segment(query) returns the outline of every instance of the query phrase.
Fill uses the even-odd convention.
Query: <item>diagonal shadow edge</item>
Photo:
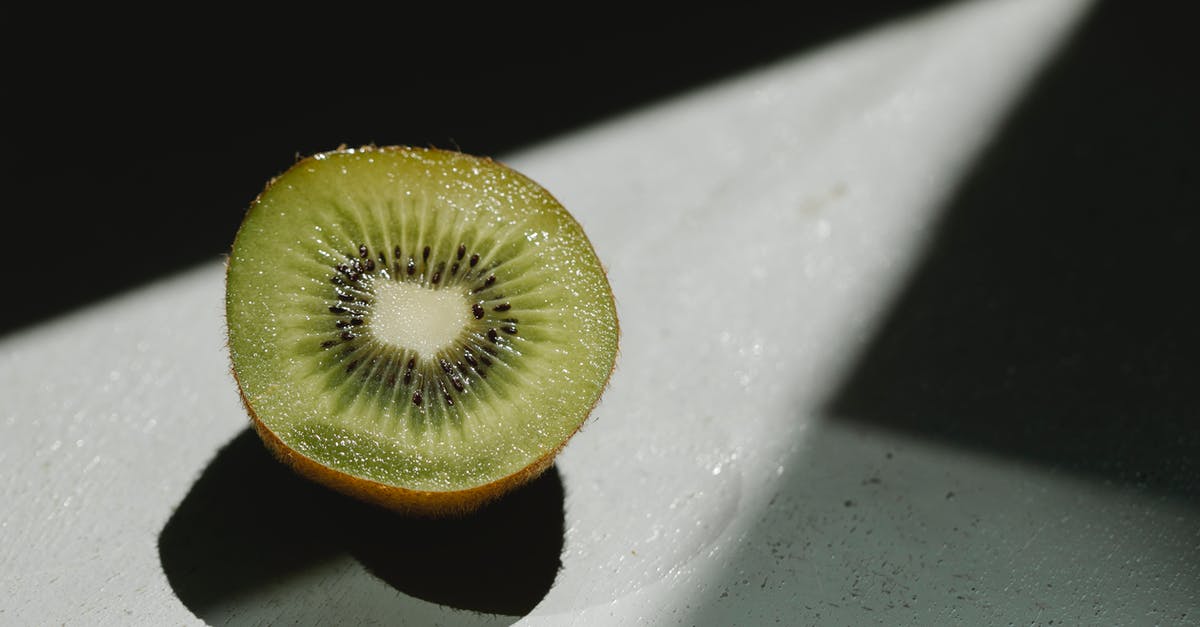
[[[889,302],[863,349],[851,357],[814,413],[834,431],[860,426],[1042,467],[1133,491],[1194,507],[1200,483],[1194,452],[1199,450],[1194,360],[1200,341],[1191,322],[1200,318],[1194,283],[1200,240],[1195,207],[1200,206],[1200,163],[1189,146],[1197,137],[1197,93],[1178,60],[1195,56],[1186,18],[1153,8],[1119,3],[1094,3],[1048,63],[1043,65],[945,203],[928,248]],[[915,562],[878,562],[890,552],[863,540],[863,521],[881,521],[876,538],[907,511],[900,500],[872,501],[873,514],[859,514],[860,503],[824,489],[821,478],[803,474],[813,466],[784,462],[790,469],[772,489],[772,496],[707,585],[708,599],[688,609],[696,625],[717,625],[752,616],[818,623],[848,616],[851,620],[908,621],[953,620],[983,597],[944,596],[943,582],[973,573],[944,569],[948,562],[1004,571],[1005,559],[984,563],[941,558],[936,526],[911,520],[917,536],[898,539],[895,555]],[[1020,616],[1020,607],[1007,605],[1015,591],[1004,587],[988,606],[993,622]],[[1094,574],[1082,584],[1122,604],[1121,586]],[[1101,560],[1084,552],[1078,569],[1062,574],[1105,572]],[[976,536],[983,556],[1001,539]],[[822,460],[836,460],[858,451],[824,450]],[[854,459],[850,468],[874,469],[879,460]],[[882,583],[870,600],[882,603],[868,607],[862,591]],[[845,560],[827,574],[821,567],[824,559]],[[1172,585],[1137,579],[1127,587]],[[1190,528],[1176,546],[1191,548]],[[860,549],[846,548],[857,528]],[[747,571],[767,575],[761,582],[746,578]],[[995,506],[1022,509],[1021,503],[1001,502]],[[949,492],[944,509],[957,509]],[[815,590],[795,587],[816,580]],[[1060,583],[1048,568],[1047,583]]]
[[[17,120],[4,166],[10,206],[20,208],[30,233],[52,233],[52,240],[39,236],[11,238],[10,256],[34,261],[42,276],[87,276],[64,289],[39,291],[37,308],[11,307],[0,311],[0,340],[48,320],[220,257],[226,252],[247,206],[269,178],[285,170],[297,156],[345,145],[392,144],[433,145],[489,155],[506,154],[788,56],[873,24],[950,0],[854,1],[806,7],[806,19],[797,21],[785,7],[730,10],[720,6],[693,6],[687,12],[642,11],[633,22],[622,12],[593,12],[586,21],[571,20],[530,37],[511,37],[543,21],[510,9],[473,22],[456,10],[446,22],[455,25],[455,46],[440,29],[402,34],[410,49],[423,41],[440,52],[396,72],[392,38],[359,38],[354,46],[380,45],[378,65],[365,53],[352,62],[338,55],[306,55],[302,64],[281,63],[280,53],[296,49],[298,34],[289,31],[286,41],[274,42],[265,31],[244,40],[258,42],[226,60],[205,54],[202,62],[190,57],[206,49],[177,32],[153,45],[155,63],[144,66],[143,28],[121,38],[117,26],[54,39],[71,42],[53,64],[16,68],[10,83]],[[303,97],[295,91],[316,85],[335,90],[327,97]],[[367,100],[340,91],[371,86]],[[128,58],[116,41],[135,48]],[[313,82],[336,76],[336,85]],[[137,251],[120,257],[113,251]]]
[[[1035,462],[1056,469],[1196,500],[1200,495],[1200,468],[1194,454],[1200,447],[1200,389],[1195,384],[1195,356],[1200,353],[1200,297],[1192,286],[1200,260],[1197,167],[1189,142],[1200,135],[1192,112],[1200,108],[1200,98],[1163,63],[1186,38],[1169,16],[1102,2],[1091,10],[1063,49],[1045,66],[946,204],[931,242],[869,343],[825,404],[824,415]],[[1141,34],[1136,52],[1119,43],[1130,28]]]

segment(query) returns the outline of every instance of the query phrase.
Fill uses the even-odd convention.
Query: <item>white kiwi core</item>
[[[376,338],[393,346],[415,351],[423,358],[432,360],[441,349],[451,347],[470,320],[470,305],[462,292],[451,289],[433,289],[414,283],[400,281],[384,280],[375,282],[375,295],[370,322],[370,329]]]

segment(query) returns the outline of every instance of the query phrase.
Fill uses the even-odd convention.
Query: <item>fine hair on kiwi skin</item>
[[[611,289],[593,248],[574,219],[541,187],[496,161],[441,149],[369,146],[357,149],[341,148],[299,160],[288,171],[272,179],[251,205],[226,267],[227,301],[234,379],[256,432],[275,457],[301,475],[354,498],[409,514],[441,517],[466,514],[539,476],[546,469],[595,408],[615,366],[619,327]],[[412,160],[450,171],[486,172],[487,185],[461,184],[471,193],[484,188],[535,207],[511,218],[501,206],[496,213],[515,225],[528,213],[540,229],[551,223],[565,233],[564,251],[585,260],[569,267],[586,269],[582,303],[595,310],[586,315],[601,322],[571,320],[565,329],[585,328],[602,339],[573,345],[556,338],[554,307],[539,311],[534,297],[522,298],[522,288],[536,293],[546,270],[535,267],[525,241],[538,233],[451,221],[416,202],[397,218],[380,218],[384,234],[364,228],[318,251],[326,265],[319,280],[328,302],[309,306],[305,320],[320,320],[302,334],[282,324],[271,331],[303,338],[291,343],[313,353],[302,373],[261,375],[262,367],[244,354],[267,343],[244,329],[246,295],[256,292],[235,285],[251,272],[238,274],[239,250],[252,215],[288,205],[271,196],[273,188],[305,185],[301,170],[327,167],[323,162],[338,161],[344,170],[373,160]],[[551,398],[554,412],[566,406],[571,417],[553,438],[531,448],[512,440],[499,440],[498,449],[522,449],[520,464],[477,483],[456,483],[452,468],[450,489],[435,489],[371,475],[387,471],[338,463],[338,454],[352,461],[375,455],[377,448],[327,452],[304,444],[346,436],[335,424],[327,434],[300,419],[271,417],[260,411],[289,414],[274,397],[276,387],[295,383],[287,377],[307,378],[305,385],[326,390],[319,403],[330,411],[375,413],[379,404],[392,423],[408,423],[407,432],[390,422],[388,428],[411,440],[437,440],[425,432],[469,433],[479,416],[528,422],[528,416],[511,415],[515,406],[540,414],[537,403],[551,386],[542,385],[523,406],[525,364],[541,359],[537,349],[542,342],[562,354],[566,349],[593,351],[571,362],[591,364],[567,398]],[[381,309],[396,285],[405,286],[404,298],[423,299],[421,288],[465,295],[454,315],[463,319],[463,333],[440,346],[387,344],[388,317]],[[369,211],[379,212],[377,195],[364,192]],[[381,442],[376,457],[387,458],[388,442]],[[495,204],[494,199],[471,197],[470,202]],[[316,414],[318,410],[301,407],[295,415]],[[320,198],[324,192],[318,188],[302,198]],[[244,374],[268,381],[245,381]],[[431,186],[418,180],[414,187]]]

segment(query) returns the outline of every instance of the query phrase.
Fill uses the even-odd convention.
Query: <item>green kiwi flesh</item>
[[[528,178],[495,161],[444,150],[396,147],[335,150],[303,159],[269,183],[251,205],[236,236],[227,269],[226,315],[233,370],[246,406],[267,446],[299,472],[337,489],[396,509],[435,514],[468,511],[537,475],[585,421],[601,395],[614,365],[619,336],[615,306],[606,274],[580,225],[548,192]]]

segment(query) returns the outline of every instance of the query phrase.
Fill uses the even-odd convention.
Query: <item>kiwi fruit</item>
[[[305,477],[362,500],[414,515],[465,514],[538,476],[585,422],[602,394],[615,364],[619,331],[613,295],[603,267],[579,224],[546,189],[495,160],[446,150],[397,146],[334,150],[302,159],[269,183],[250,206],[237,233],[227,265],[226,314],[233,373],[257,433],[276,457]]]

